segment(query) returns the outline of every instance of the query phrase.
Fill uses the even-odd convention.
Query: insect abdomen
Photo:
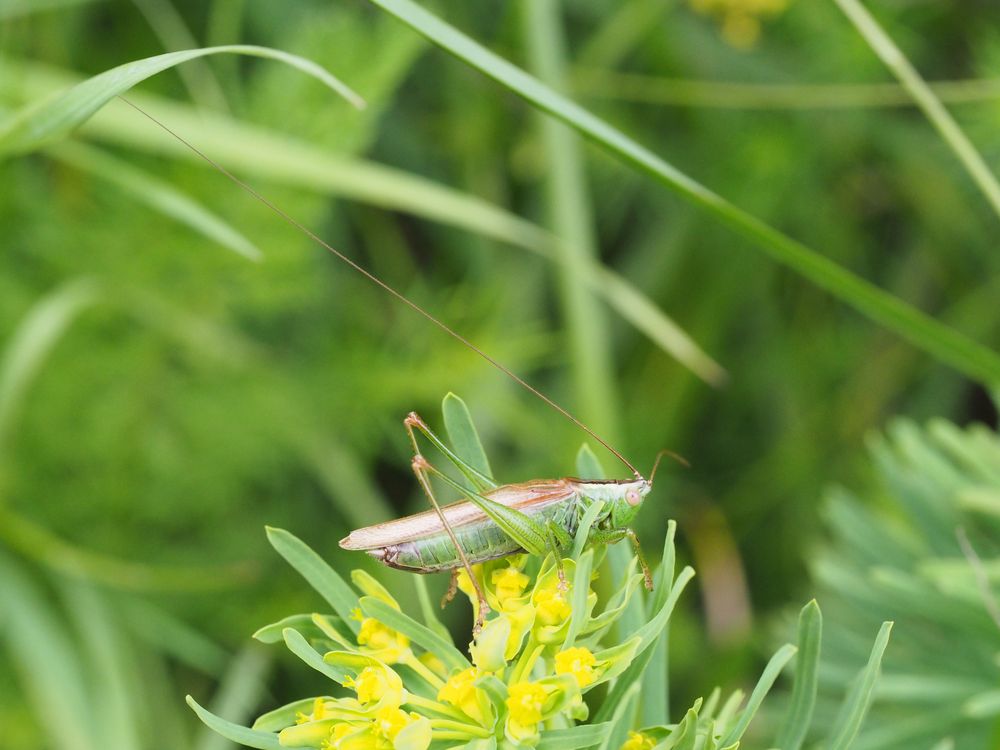
[[[459,568],[463,564],[448,534],[443,530],[433,535],[376,549],[368,550],[369,554],[389,566],[413,572],[429,573]],[[474,564],[524,551],[519,545],[503,532],[499,526],[491,522],[457,527],[454,531],[458,542],[470,563]],[[544,524],[551,520],[571,534],[575,532],[576,523],[575,502],[559,503],[532,515],[533,519]]]

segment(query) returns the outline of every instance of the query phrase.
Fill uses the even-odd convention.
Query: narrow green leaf
[[[901,83],[948,146],[956,156],[996,213],[1000,217],[1000,184],[986,162],[935,93],[869,11],[857,0],[836,0],[837,4],[876,54]]]
[[[297,614],[283,618],[278,621],[259,628],[252,636],[256,640],[266,644],[272,644],[284,641],[283,631],[287,628],[291,628],[301,633],[308,639],[325,637],[322,631],[314,622],[312,614]],[[339,618],[329,615],[323,616],[335,622],[340,622]]]
[[[558,729],[543,732],[536,750],[577,750],[594,746],[603,743],[611,732],[612,726],[611,721],[598,724],[587,724],[565,729]]]
[[[842,711],[825,744],[827,750],[845,750],[853,743],[872,701],[875,684],[877,680],[883,655],[889,639],[893,623],[884,621],[877,636],[866,667],[862,670],[846,697]]]
[[[629,685],[616,705],[609,722],[610,728],[606,736],[599,746],[601,750],[616,750],[622,746],[626,739],[628,732],[632,727],[635,711],[634,704],[641,686],[639,682],[634,682]],[[600,725],[602,722],[595,718],[594,723]],[[624,681],[623,677],[616,685]]]
[[[797,652],[797,647],[785,643],[775,654],[768,663],[749,698],[747,704],[732,729],[721,743],[723,746],[732,745],[740,740],[775,681],[785,666]]]
[[[189,694],[185,700],[205,725],[224,737],[239,744],[260,750],[284,750],[278,739],[277,734],[250,729],[225,720],[219,717],[200,706]]]
[[[578,451],[576,458],[577,475],[582,479],[589,480],[600,480],[606,478],[606,473],[588,443],[583,443]]]
[[[268,539],[277,552],[302,575],[309,584],[332,606],[334,610],[353,632],[358,632],[360,625],[352,616],[352,611],[357,605],[357,596],[344,579],[324,561],[307,545],[289,532],[282,529],[267,527],[266,531]]]
[[[372,597],[362,597],[360,601],[361,610],[365,615],[373,618],[404,635],[423,648],[439,657],[449,670],[462,670],[469,667],[470,663],[455,647],[451,642],[429,628],[383,602]]]
[[[574,576],[571,601],[572,613],[564,644],[561,648],[566,649],[574,645],[576,637],[581,631],[589,614],[587,603],[590,587],[593,558],[593,550],[588,550],[576,560],[576,567]]]
[[[276,49],[251,45],[227,45],[167,53],[123,64],[90,78],[67,91],[45,100],[28,106],[0,125],[0,156],[30,151],[62,137],[87,120],[113,98],[122,94],[147,78],[187,61],[214,54],[238,54],[273,59],[291,66],[317,79],[356,106],[363,106],[363,100],[329,72],[307,59]]]
[[[286,646],[307,665],[339,684],[343,685],[350,674],[337,665],[327,663],[324,659],[308,642],[302,634],[291,628],[286,628],[283,634]]]
[[[588,508],[581,519],[575,537],[572,552],[572,558],[578,561],[582,554],[587,543],[590,530],[598,515],[604,507],[603,501],[594,501]]]
[[[315,698],[305,698],[269,711],[257,718],[251,728],[255,730],[266,732],[277,732],[296,723],[297,714],[301,712],[307,714],[312,712],[315,702]]]
[[[629,634],[638,638],[640,642],[632,663],[621,678],[617,680],[594,717],[594,721],[598,722],[608,720],[617,709],[629,686],[640,687],[642,677],[652,657],[653,649],[649,648],[666,626],[673,608],[686,585],[694,575],[694,571],[689,567],[685,567],[674,582],[669,595],[661,608],[647,624]]]
[[[784,723],[778,735],[777,744],[783,750],[799,750],[810,727],[816,699],[822,631],[822,616],[817,601],[811,600],[800,612],[798,628],[798,652],[795,677],[791,701]]]
[[[450,641],[451,636],[448,630],[440,620],[437,615],[436,610],[431,601],[425,577],[420,575],[413,577],[415,587],[424,623],[427,627],[447,641]]]
[[[491,467],[468,408],[464,401],[454,393],[449,392],[443,399],[442,410],[446,432],[450,443],[456,455],[481,474],[491,479],[493,478]],[[476,490],[485,488],[472,485],[471,489]]]
[[[669,636],[669,619],[657,639],[651,656],[650,665],[643,674],[643,688],[640,695],[640,718],[643,725],[665,725],[669,720],[668,658]],[[665,538],[660,565],[655,574],[655,591],[652,604],[652,611],[658,611],[663,605],[669,595],[673,583],[675,560],[674,542],[676,531],[676,521],[670,520]]]
[[[99,300],[100,285],[93,280],[84,278],[63,283],[34,304],[10,338],[0,361],[0,453],[7,432],[11,427],[16,413],[31,381],[50,352],[72,322],[82,311]]]
[[[750,240],[774,260],[788,267],[876,322],[891,330],[933,356],[970,376],[992,382],[1000,379],[1000,355],[968,338],[779,231],[729,202],[608,124],[481,45],[410,0],[370,0],[455,56],[519,95],[533,105],[562,120],[630,165],[713,215],[720,221]]]
[[[235,718],[242,720],[251,714],[267,691],[266,679],[271,667],[271,659],[263,649],[255,644],[250,644],[239,652],[231,662],[221,680],[210,709],[213,714]],[[230,750],[230,745],[221,735],[204,730],[196,739],[193,750]]]
[[[98,149],[79,142],[66,141],[47,147],[46,152],[58,160],[111,182],[123,190],[126,195],[185,225],[215,242],[250,260],[259,261],[262,257],[260,250],[248,239],[220,217],[189,196],[179,191],[169,183],[158,179],[139,169]]]

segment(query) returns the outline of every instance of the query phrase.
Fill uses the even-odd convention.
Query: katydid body
[[[564,545],[559,542],[575,535],[581,518],[594,501],[605,503],[591,528],[590,536],[601,541],[627,536],[625,530],[636,514],[643,498],[651,488],[646,480],[589,481],[568,478],[555,480],[539,480],[502,486],[483,492],[482,497],[505,507],[519,511],[543,528],[555,527],[566,533],[555,540],[560,552]],[[435,510],[429,511],[354,531],[339,543],[345,549],[365,551],[388,566],[419,573],[427,573],[458,569],[464,564],[453,542]],[[473,564],[526,551],[471,500],[467,498],[441,509],[469,563]]]
[[[602,505],[588,532],[587,542],[607,545],[628,537],[636,550],[649,589],[653,581],[642,556],[635,533],[629,527],[653,483],[637,473],[632,480],[585,480],[577,479],[535,480],[517,484],[496,485],[493,480],[454,454],[415,412],[403,420],[414,450],[412,468],[433,510],[357,530],[339,542],[342,548],[366,552],[388,566],[420,573],[465,569],[478,597],[477,631],[490,608],[471,565],[525,551],[539,556],[554,551],[563,586],[561,553],[571,546],[584,514],[598,501]],[[430,464],[421,453],[416,434],[420,432],[453,463],[475,489],[470,490]],[[435,496],[429,479],[433,474],[465,496],[461,501],[442,507]],[[454,592],[454,581],[448,597]]]

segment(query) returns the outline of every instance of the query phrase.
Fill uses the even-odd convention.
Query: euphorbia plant
[[[264,714],[248,729],[214,716],[189,698],[190,705],[209,726],[232,740],[257,748],[303,747],[324,750],[427,750],[431,748],[557,748],[734,750],[766,694],[797,648],[788,644],[776,651],[746,704],[739,690],[722,703],[720,690],[694,704],[678,723],[668,723],[664,699],[662,723],[643,727],[638,708],[644,683],[655,670],[665,674],[666,666],[653,658],[678,598],[695,573],[687,566],[675,577],[674,524],[669,522],[652,593],[644,591],[637,560],[622,548],[586,547],[587,519],[583,520],[574,544],[557,565],[553,552],[544,558],[521,555],[488,562],[473,567],[493,612],[465,649],[458,649],[429,606],[423,608],[422,623],[405,611],[386,588],[363,570],[353,570],[350,584],[297,537],[284,530],[268,529],[270,543],[324,598],[332,612],[294,615],[259,630],[254,637],[266,643],[283,641],[292,652],[331,680],[330,694],[308,697]],[[815,696],[820,624],[819,608],[812,602],[802,610],[799,639],[800,663],[793,698],[781,736],[784,748],[799,748],[809,726]],[[886,625],[831,737],[835,747],[847,747],[866,710],[888,632]],[[613,593],[602,601],[592,586],[598,571],[613,578]],[[601,471],[589,451],[583,450],[578,461],[581,476]],[[474,601],[472,582],[459,574],[459,588]],[[478,440],[471,422],[458,432]]]

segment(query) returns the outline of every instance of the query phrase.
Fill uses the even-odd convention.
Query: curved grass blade
[[[888,642],[893,624],[892,622],[884,622],[880,629],[866,666],[858,676],[847,696],[841,713],[824,746],[829,750],[846,750],[853,743],[872,701],[875,684],[877,680],[883,655]]]
[[[858,0],[834,0],[872,49],[906,89],[927,118],[956,156],[996,213],[1000,217],[1000,184],[981,155],[927,83],[873,16]]]
[[[268,526],[266,532],[269,541],[278,553],[297,570],[316,591],[332,606],[343,622],[349,626],[355,634],[361,626],[352,615],[352,611],[357,605],[358,597],[341,576],[307,545],[288,531]]]
[[[0,550],[0,579],[4,600],[2,629],[0,635],[4,639],[9,660],[5,661],[18,675],[25,702],[38,717],[51,716],[53,696],[59,696],[59,721],[43,721],[40,726],[50,746],[96,750],[102,746],[97,737],[92,703],[91,676],[73,635],[68,629],[65,616],[51,605],[48,594],[34,583],[22,570],[19,564]]]
[[[741,739],[764,699],[782,670],[785,666],[797,652],[797,647],[785,643],[774,655],[765,668],[757,684],[749,697],[747,704],[733,728],[720,744],[725,747],[733,744]]]
[[[620,440],[619,407],[611,364],[613,360],[605,311],[594,303],[594,294],[583,281],[584,271],[598,256],[588,183],[579,136],[564,124],[538,113],[540,135],[547,163],[545,168],[543,207],[553,232],[562,241],[556,246],[560,261],[556,267],[557,290],[574,401],[581,406],[583,420],[613,442]],[[562,18],[562,3],[555,0],[520,0],[523,32],[530,67],[540,79],[558,90],[566,87],[566,41]]]
[[[594,115],[492,52],[410,0],[370,0],[442,48],[517,94],[533,105],[562,120],[628,164],[715,216],[718,220],[753,242],[770,257],[843,301],[872,320],[903,337],[919,348],[967,375],[990,382],[1000,380],[1000,355],[947,326],[734,205]]]
[[[250,729],[222,719],[199,705],[189,694],[185,700],[202,722],[217,733],[230,740],[244,746],[261,750],[283,750],[283,746],[279,743],[277,734]]]
[[[632,682],[622,696],[621,700],[617,703],[613,714],[608,722],[610,728],[607,734],[599,746],[600,750],[614,750],[622,747],[627,737],[628,732],[632,725],[635,708],[635,702],[641,687],[640,682]],[[624,676],[616,685],[626,680]]]
[[[449,670],[464,670],[470,666],[469,661],[457,650],[453,644],[432,630],[380,600],[367,596],[360,599],[361,610],[365,615],[373,618],[404,635],[423,648],[437,656]]]
[[[99,300],[100,287],[93,279],[76,279],[63,284],[47,294],[34,304],[17,328],[6,347],[0,362],[0,456],[5,436],[11,425],[29,384],[44,360],[71,323],[85,309]]]
[[[805,738],[811,723],[816,700],[822,631],[822,616],[817,601],[811,600],[800,612],[798,628],[798,652],[795,677],[791,701],[785,721],[778,735],[777,744],[783,750],[799,750]]]
[[[221,218],[187,195],[179,191],[168,183],[155,178],[141,170],[100,150],[77,142],[67,141],[47,147],[46,152],[58,160],[95,175],[122,188],[126,195],[183,224],[210,239],[250,260],[259,261],[262,257],[261,251],[248,239]]]
[[[214,591],[248,583],[256,577],[256,566],[251,563],[237,563],[219,567],[191,566],[159,567],[120,559],[71,544],[35,522],[9,511],[0,511],[0,537],[11,548],[49,568],[70,577],[104,584],[119,589],[146,593],[154,591],[173,592]]]
[[[360,97],[325,69],[307,59],[276,49],[251,45],[227,45],[168,53],[123,64],[88,79],[67,91],[24,108],[0,126],[0,156],[31,151],[63,136],[88,119],[108,102],[147,78],[187,61],[215,54],[238,54],[273,59],[291,66],[315,78],[359,108],[364,104]]]
[[[378,164],[331,153],[215,113],[203,112],[153,96],[136,94],[129,99],[179,132],[197,132],[199,146],[224,166],[278,182],[345,197],[453,226],[524,249],[557,264],[562,261],[557,239],[538,226],[488,202],[415,175]],[[618,314],[676,360],[706,382],[717,384],[725,381],[725,372],[692,338],[627,279],[599,263],[589,261],[581,265],[583,282]],[[148,120],[125,113],[107,114],[88,121],[86,132],[115,143],[185,159],[204,165],[203,160],[174,138],[149,126]],[[50,90],[72,85],[73,77],[7,58],[2,63],[13,71],[11,76],[28,81],[28,89]],[[20,96],[20,87],[8,90],[11,96]],[[5,79],[0,77],[0,91]]]

